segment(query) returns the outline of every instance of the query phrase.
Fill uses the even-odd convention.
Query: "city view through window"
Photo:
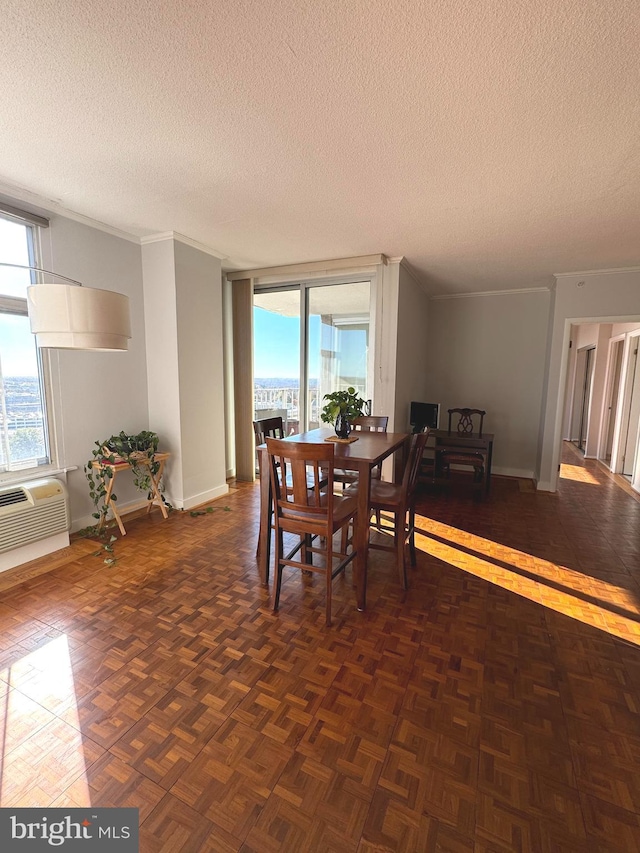
[[[306,427],[302,420],[306,409],[307,428],[312,429],[322,425],[321,416],[325,394],[353,386],[363,399],[368,399],[367,365],[369,341],[369,295],[370,285],[368,281],[304,288],[296,287],[271,291],[257,291],[254,295],[254,409],[256,418],[282,416],[288,434],[297,433]],[[306,387],[301,384],[301,352],[306,352]],[[301,317],[307,317],[306,322],[301,322]]]

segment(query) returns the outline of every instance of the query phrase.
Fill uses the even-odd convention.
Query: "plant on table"
[[[353,420],[363,414],[366,406],[366,401],[358,395],[354,387],[350,386],[345,390],[335,391],[324,395],[323,399],[328,401],[324,406],[321,413],[322,422],[334,424],[338,436],[346,438],[351,431],[351,424]]]
[[[89,493],[96,509],[92,514],[98,521],[98,529],[104,526],[109,506],[105,503],[113,470],[110,466],[125,462],[129,465],[133,473],[134,484],[138,489],[146,494],[149,500],[152,496],[152,477],[156,477],[160,469],[160,462],[155,459],[158,448],[159,438],[155,432],[145,430],[137,434],[128,434],[123,431],[106,439],[95,442],[96,448],[92,452],[92,459],[88,461],[84,467],[85,474],[89,483]],[[165,500],[161,482],[158,488],[162,499],[168,509],[173,507]],[[110,500],[116,502],[118,497],[111,491]]]

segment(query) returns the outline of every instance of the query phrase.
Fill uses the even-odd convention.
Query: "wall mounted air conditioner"
[[[68,531],[70,526],[69,504],[66,488],[62,482],[54,478],[45,478],[39,480],[0,487],[0,553],[21,547],[35,541]]]

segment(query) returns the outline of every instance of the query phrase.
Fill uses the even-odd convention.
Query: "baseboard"
[[[511,468],[492,466],[491,472],[492,476],[501,476],[519,478],[524,479],[535,480],[535,473],[531,470]]]
[[[77,539],[61,549],[0,573],[0,592],[51,571],[95,552],[97,543],[93,540]]]
[[[69,546],[69,535],[66,531],[55,535],[47,537],[0,554],[0,573],[48,555],[59,550]]]
[[[179,509],[189,510],[193,508],[209,502],[225,495],[229,493],[229,486],[225,482],[225,484],[197,495],[192,496],[182,502],[182,506],[176,506]]]

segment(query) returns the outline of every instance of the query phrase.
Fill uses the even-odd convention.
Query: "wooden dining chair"
[[[267,437],[281,439],[285,438],[285,431],[283,418],[278,416],[254,420],[253,423],[255,442],[256,447],[265,443]]]
[[[354,520],[357,514],[357,498],[352,495],[333,495],[333,478],[335,447],[332,443],[306,443],[266,438],[269,463],[269,472],[274,499],[275,555],[276,586],[274,598],[274,612],[279,609],[283,570],[285,565],[322,574],[326,580],[326,624],[331,627],[332,582],[357,555],[353,547],[350,554],[334,551],[334,535]],[[284,532],[301,536],[300,541],[288,554],[284,553]],[[321,556],[321,565],[313,565],[313,555]],[[294,559],[299,550],[303,551],[302,559]],[[320,542],[317,548],[312,544],[316,539]]]
[[[389,419],[388,416],[381,416],[363,415],[354,419],[352,423],[353,431],[382,432],[386,433]],[[341,483],[344,487],[352,484],[356,482],[358,477],[357,473],[340,469],[335,469],[334,474],[334,481]],[[376,466],[371,473],[372,478],[380,478],[381,474],[381,466]]]
[[[393,515],[393,524],[377,523],[376,528],[381,531],[393,532],[394,544],[388,545],[373,541],[369,541],[369,548],[388,551],[395,553],[398,578],[404,589],[407,588],[405,545],[409,543],[411,563],[415,567],[415,500],[418,475],[425,447],[430,431],[428,427],[422,432],[412,435],[410,451],[406,461],[402,480],[399,484],[378,480],[372,480],[370,488],[370,511],[377,514],[384,512]],[[346,495],[357,494],[357,486],[353,486],[346,490]],[[342,550],[348,544],[343,533]]]
[[[485,475],[486,457],[484,453],[478,451],[455,448],[444,448],[438,452],[438,465],[443,474],[449,477],[452,465],[463,467],[472,468],[474,483],[481,484],[484,480]],[[482,438],[483,422],[487,411],[471,408],[453,408],[448,410],[449,419],[448,424],[448,436],[455,436],[476,435]]]

